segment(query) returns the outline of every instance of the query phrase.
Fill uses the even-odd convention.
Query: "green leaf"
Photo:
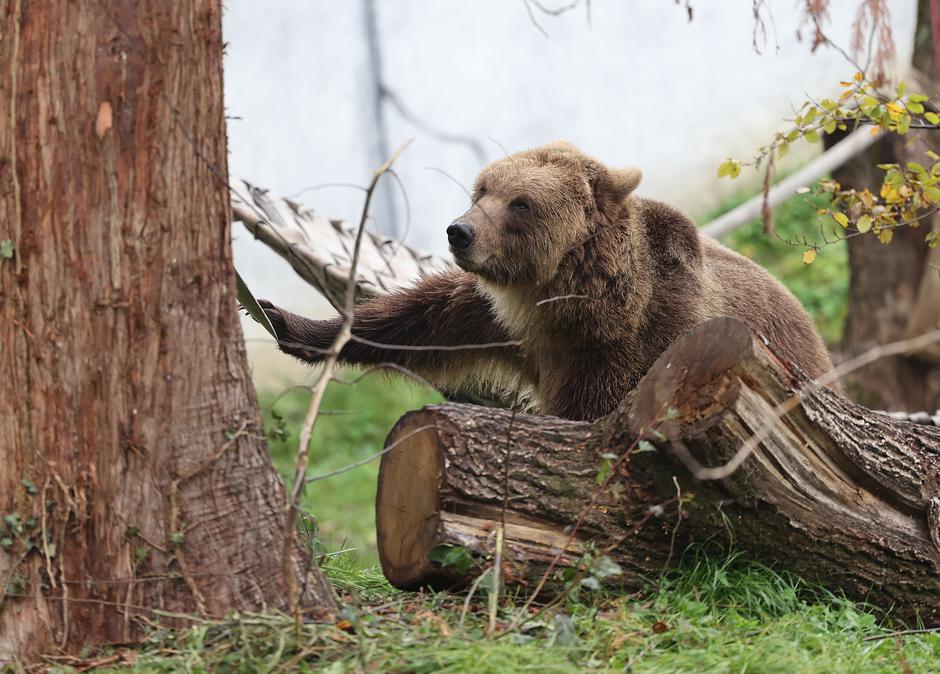
[[[819,140],[819,134],[814,130],[808,130],[804,135],[805,140],[811,143],[817,143]]]
[[[879,103],[877,99],[869,96],[865,96],[862,100],[859,105],[859,107],[864,114],[868,115],[874,110],[879,107]]]
[[[260,324],[273,338],[278,339],[276,332],[260,305],[250,291],[238,272],[236,270],[237,299],[254,320]]]
[[[656,452],[657,450],[653,444],[646,440],[640,440],[636,448],[633,453]]]
[[[925,120],[930,124],[935,125],[940,124],[940,115],[930,111],[928,111],[923,114]]]
[[[864,233],[868,232],[871,228],[872,224],[872,220],[870,216],[864,215],[857,220],[856,227],[859,232]]]
[[[928,101],[929,97],[925,95],[919,94],[911,94],[907,100],[911,103],[922,103]]]
[[[622,575],[623,571],[620,565],[615,562],[612,558],[606,555],[601,555],[591,564],[590,571],[593,576],[602,579]]]
[[[912,113],[919,114],[924,112],[924,106],[919,103],[908,102],[906,105],[907,109]]]
[[[903,114],[898,122],[897,129],[897,133],[901,135],[905,135],[909,130],[911,119],[910,115]]]
[[[596,483],[599,485],[605,482],[610,475],[612,471],[612,462],[608,459],[604,459],[596,477]]]
[[[936,203],[940,203],[940,189],[934,186],[924,189],[923,193],[926,200]]]
[[[14,246],[12,240],[8,239],[3,239],[5,240],[0,241],[0,258],[10,259],[13,258],[14,252]]]
[[[429,559],[443,567],[451,567],[464,576],[469,570],[473,562],[473,558],[470,552],[464,547],[442,544],[432,548],[429,553]]]

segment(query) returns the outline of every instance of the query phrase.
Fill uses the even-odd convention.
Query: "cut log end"
[[[376,512],[377,545],[382,567],[386,577],[394,586],[409,589],[423,584],[433,573],[433,565],[429,558],[440,520],[440,484],[443,468],[443,459],[439,444],[437,430],[425,414],[418,412],[406,416],[392,429],[385,446],[391,448],[382,458],[377,491]]]

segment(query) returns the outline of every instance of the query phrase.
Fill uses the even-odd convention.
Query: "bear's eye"
[[[474,202],[478,200],[483,197],[486,193],[486,188],[483,186],[479,186],[476,191]]]
[[[518,198],[510,202],[509,208],[513,210],[524,212],[528,212],[530,210],[529,205],[524,199]]]

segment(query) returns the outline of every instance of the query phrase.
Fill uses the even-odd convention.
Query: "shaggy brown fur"
[[[641,178],[638,169],[613,170],[562,141],[507,157],[488,166],[476,180],[471,208],[456,221],[463,239],[450,237],[459,270],[426,278],[411,288],[358,305],[353,326],[354,339],[341,352],[341,361],[358,365],[395,362],[452,391],[476,382],[528,389],[533,406],[540,412],[575,419],[594,419],[612,411],[664,350],[680,335],[703,320],[722,315],[736,317],[767,340],[776,353],[814,379],[832,368],[827,351],[812,322],[797,300],[764,269],[699,233],[688,217],[670,206],[632,195]],[[265,303],[265,309],[279,335],[282,350],[309,362],[317,362],[331,345],[341,320],[312,321]]]

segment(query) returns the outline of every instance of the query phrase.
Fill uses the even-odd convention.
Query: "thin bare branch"
[[[288,497],[285,516],[282,552],[282,571],[290,610],[299,625],[301,618],[299,590],[295,573],[293,552],[295,543],[295,524],[299,508],[299,499],[306,483],[306,474],[309,458],[311,436],[327,386],[333,376],[340,351],[350,339],[354,315],[354,304],[356,288],[356,272],[369,209],[377,184],[383,175],[388,172],[395,161],[411,142],[409,141],[396,150],[388,160],[374,172],[367,189],[356,237],[345,294],[343,307],[341,311],[342,324],[324,361],[322,374],[312,388],[312,395],[300,433],[293,486]]]
[[[402,442],[421,432],[436,428],[434,425],[426,425],[417,428],[406,434],[392,443],[385,447],[380,451],[361,460],[349,464],[324,474],[305,478],[305,483],[309,483],[324,480],[350,471],[363,465],[365,465],[381,457],[396,447]]]

